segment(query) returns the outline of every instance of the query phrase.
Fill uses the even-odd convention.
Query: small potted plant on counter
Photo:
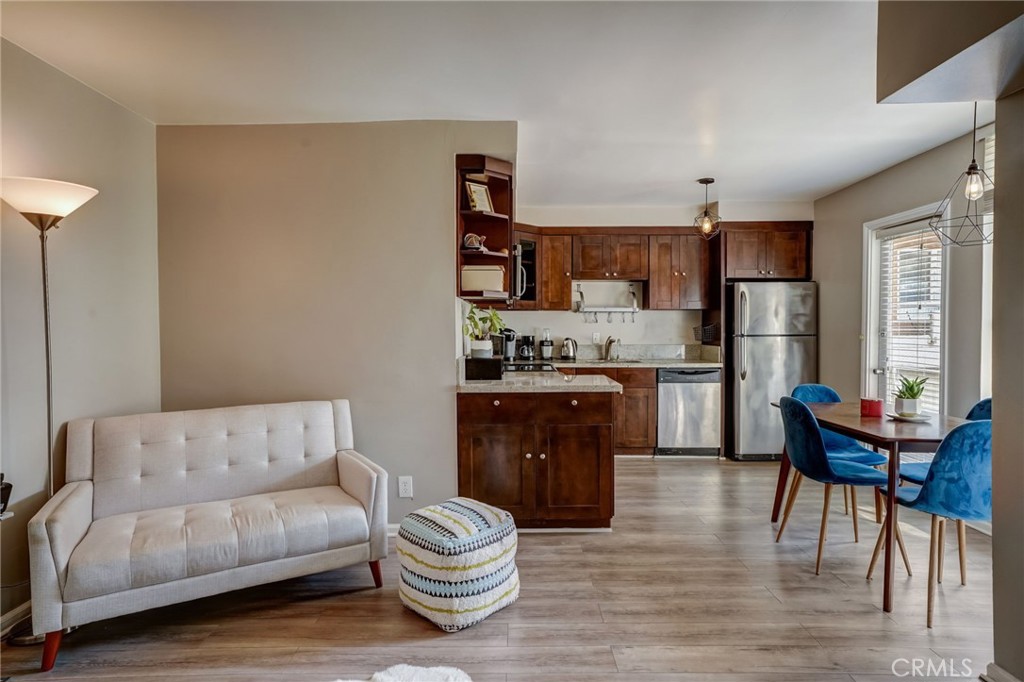
[[[913,417],[920,413],[919,406],[920,398],[923,393],[928,377],[920,377],[913,379],[906,377],[901,377],[895,396],[895,410],[900,416],[907,417]]]
[[[506,326],[496,309],[484,311],[475,305],[471,305],[463,328],[464,334],[470,337],[470,356],[476,358],[491,358],[494,354],[492,335],[498,335]]]

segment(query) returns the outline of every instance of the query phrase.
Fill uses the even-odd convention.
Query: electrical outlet
[[[600,343],[601,335],[599,332],[593,332],[592,335],[592,343],[594,344],[598,344]]]
[[[398,476],[398,498],[413,498],[413,476]]]

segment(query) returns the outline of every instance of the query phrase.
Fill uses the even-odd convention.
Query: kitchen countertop
[[[502,380],[467,380],[457,386],[457,393],[621,393],[623,388],[621,384],[601,375],[569,376],[556,372],[532,372],[506,373]]]
[[[673,359],[645,359],[637,361],[612,361],[590,360],[565,361],[555,360],[551,361],[537,360],[537,362],[550,362],[557,368],[661,368],[684,369],[715,369],[724,367],[722,362],[715,362]]]

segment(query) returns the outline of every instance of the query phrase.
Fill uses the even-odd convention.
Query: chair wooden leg
[[[929,561],[928,595],[927,604],[927,627],[932,629],[933,621],[934,603],[937,572],[938,539],[939,533],[939,519],[937,515],[932,515],[931,524],[931,531]]]
[[[903,560],[908,576],[913,576],[908,554],[898,522],[895,527],[896,538]]]
[[[44,643],[40,670],[43,672],[49,671],[54,667],[60,645],[62,640],[63,630],[54,631],[46,633]]]
[[[957,527],[959,557],[961,581],[961,585],[966,586],[966,527],[965,523],[962,519],[958,519],[956,523]]]
[[[844,514],[849,516],[849,494],[850,486],[843,486],[844,506]]]
[[[874,490],[875,510],[876,524],[882,524],[884,503],[880,488],[875,486]]]
[[[834,484],[826,484],[824,492],[824,500],[822,518],[820,530],[815,573],[820,576],[820,568],[822,559],[822,555],[827,532],[828,513]]]
[[[946,530],[946,522],[945,518],[940,518],[939,523],[938,548],[937,563],[937,583],[941,584],[943,579],[944,559],[944,555],[945,551],[944,547]]]
[[[851,504],[853,509],[853,524],[855,543],[859,543],[858,511],[856,492],[856,486],[849,486]]]
[[[788,523],[803,477],[798,471],[794,471],[794,475],[787,498],[783,519],[781,524],[775,541],[779,542],[784,531]]]
[[[382,573],[379,559],[374,561],[370,561],[369,564],[374,582],[376,588],[381,588],[383,585]]]
[[[867,581],[872,579],[873,572],[879,558],[884,541],[885,533],[884,524],[880,529],[877,541],[871,558],[866,576]]]

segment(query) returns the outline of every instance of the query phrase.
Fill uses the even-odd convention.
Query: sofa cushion
[[[361,504],[336,485],[254,495],[233,499],[119,514],[94,521],[84,538],[71,555],[64,601],[73,601],[230,569],[241,566],[346,547],[368,541],[369,533],[365,511]]]

